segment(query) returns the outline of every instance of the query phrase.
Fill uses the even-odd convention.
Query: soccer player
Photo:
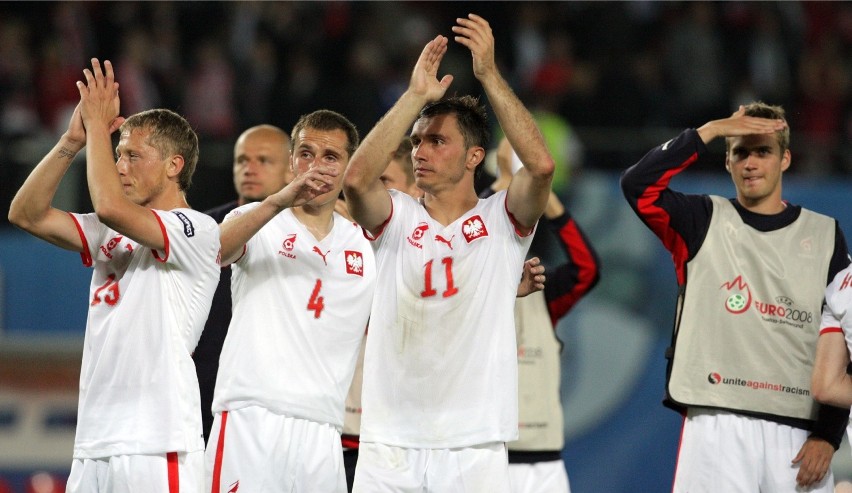
[[[782,175],[791,166],[790,135],[783,109],[758,102],[741,107],[729,117],[710,121],[655,148],[622,174],[621,185],[630,206],[672,254],[679,290],[676,320],[667,378],[667,404],[685,414],[674,484],[674,492],[737,491],[794,492],[800,490],[831,492],[834,484],[829,465],[848,421],[849,409],[817,405],[810,390],[824,288],[849,262],[846,243],[836,220],[785,201],[782,197]],[[735,186],[736,198],[679,193],[669,188],[669,181],[707,153],[707,145],[719,137],[725,138],[725,166]]]
[[[484,159],[489,131],[484,109],[472,96],[442,99],[452,80],[452,75],[436,78],[440,63],[447,50],[448,38],[439,35],[425,46],[413,70],[408,89],[365,138],[346,173],[344,191],[350,211],[372,241],[379,269],[365,356],[360,450],[353,491],[408,489],[420,491],[509,491],[505,442],[517,438],[517,363],[513,316],[514,301],[527,249],[549,193],[554,164],[532,117],[501,76],[494,61],[494,38],[487,20],[473,14],[457,20],[455,40],[471,52],[474,76],[480,81],[500,123],[524,165],[506,191],[480,201],[474,189],[474,176]],[[413,123],[411,132],[416,184],[425,194],[418,200],[400,192],[386,190],[380,178],[394,150]]]
[[[289,137],[285,131],[272,125],[258,125],[245,130],[237,139],[233,152],[233,179],[238,199],[206,211],[217,223],[221,223],[229,212],[239,206],[262,200],[281,189],[292,180],[293,176],[289,160]],[[231,318],[231,266],[221,268],[220,278],[212,302],[210,312],[200,339],[193,355],[200,387],[202,420],[205,444],[209,439],[213,418],[212,403],[221,350]]]
[[[198,158],[198,138],[188,123],[178,114],[160,108],[135,114],[124,120],[119,116],[120,101],[111,63],[92,59],[92,69],[84,70],[86,82],[77,82],[81,99],[62,138],[29,175],[10,206],[9,219],[13,224],[57,246],[80,253],[83,263],[94,268],[89,296],[89,308],[80,381],[78,417],[71,471],[67,486],[69,492],[177,491],[200,492],[203,482],[203,450],[198,385],[191,356],[203,327],[218,277],[219,230],[212,218],[191,209],[185,199]],[[88,187],[95,213],[66,213],[50,206],[65,171],[85,145]],[[118,128],[121,136],[113,152],[110,134]]]
[[[208,490],[223,493],[236,490],[274,492],[307,491],[346,492],[340,433],[343,424],[344,404],[367,323],[376,275],[373,252],[358,226],[334,212],[345,169],[360,139],[354,126],[344,116],[326,109],[302,116],[291,132],[290,158],[295,176],[288,185],[262,201],[235,208],[222,223],[222,263],[232,265],[233,315],[222,351],[213,404],[214,420],[207,452]]]

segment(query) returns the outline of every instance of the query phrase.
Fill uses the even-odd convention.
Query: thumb
[[[804,457],[803,450],[800,450],[796,456],[793,459],[791,463],[793,464],[797,464],[801,462],[802,461]]]
[[[454,78],[454,76],[450,74],[447,74],[441,79],[439,83],[444,89],[444,90],[448,89],[452,82]]]

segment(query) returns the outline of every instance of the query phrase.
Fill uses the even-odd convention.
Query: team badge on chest
[[[348,274],[357,275],[363,277],[364,263],[362,253],[358,251],[345,250],[344,254],[346,265],[346,271]]]
[[[488,232],[483,221],[479,215],[474,215],[463,222],[462,227],[462,232],[467,244],[477,239],[488,236]]]

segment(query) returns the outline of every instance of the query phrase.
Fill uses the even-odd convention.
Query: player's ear
[[[167,168],[167,177],[171,178],[179,176],[185,164],[183,156],[179,155],[173,155],[170,159]]]
[[[787,148],[783,153],[781,161],[781,169],[782,171],[786,171],[790,166],[791,162],[791,151]]]
[[[468,149],[467,154],[467,161],[470,166],[470,169],[475,169],[483,160],[485,156],[485,149],[479,146],[475,146]]]

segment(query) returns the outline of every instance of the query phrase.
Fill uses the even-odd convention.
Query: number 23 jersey
[[[378,274],[364,362],[362,441],[417,448],[449,448],[512,440],[517,437],[517,361],[514,322],[514,300],[532,235],[520,236],[508,214],[505,191],[478,202],[474,207],[446,227],[433,219],[419,201],[392,189],[393,213],[374,241]]]

